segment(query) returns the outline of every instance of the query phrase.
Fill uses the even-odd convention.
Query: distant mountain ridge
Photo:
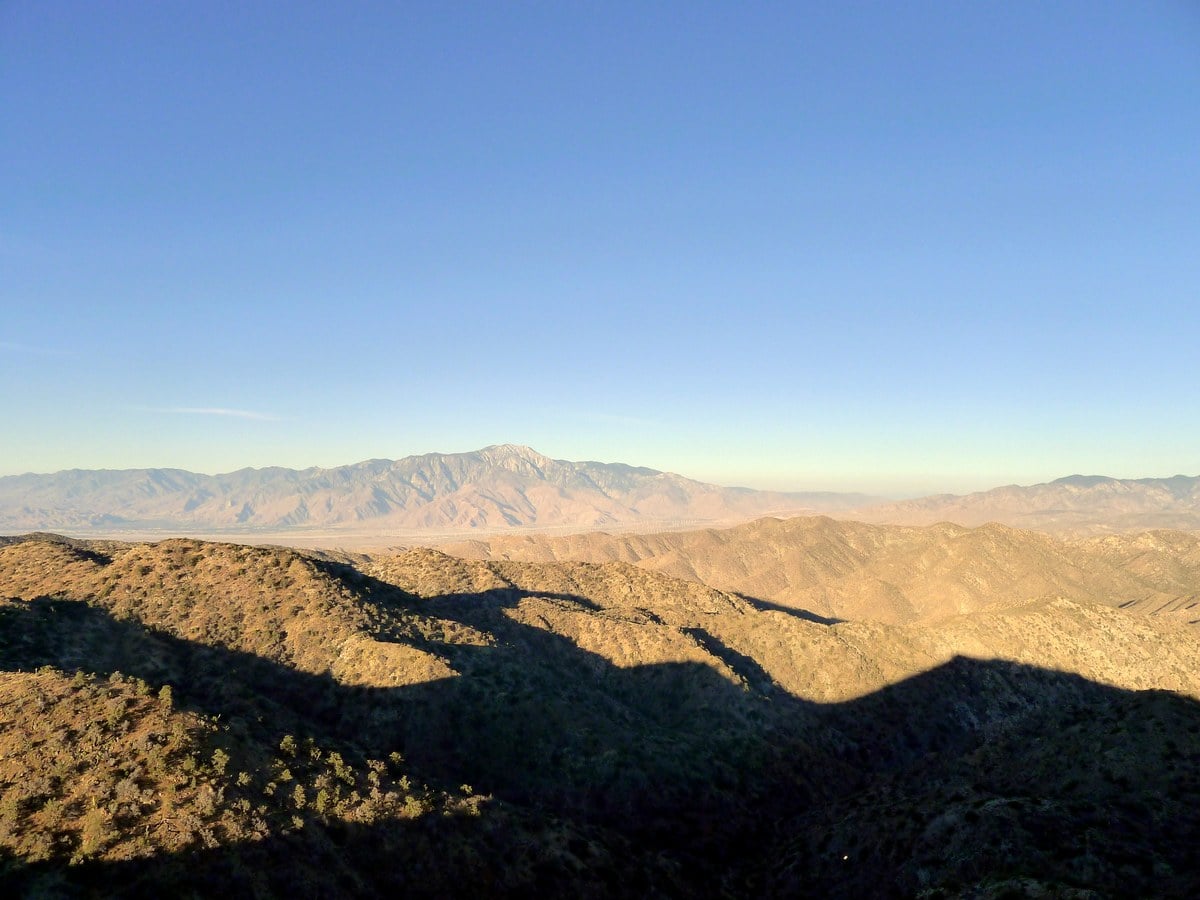
[[[1179,475],[1163,478],[1122,479],[1095,475],[1072,475],[1045,483],[1028,486],[1010,485],[965,495],[942,494],[859,509],[844,517],[877,524],[927,525],[948,522],[973,528],[990,522],[1066,535],[1081,535],[1161,529],[1200,530],[1200,476]]]
[[[431,453],[394,460],[374,459],[343,467],[296,470],[274,467],[209,476],[177,469],[71,470],[48,475],[30,474],[0,478],[0,530],[44,529],[94,531],[145,529],[249,532],[311,528],[358,529],[502,528],[528,526],[605,527],[715,521],[782,511],[836,511],[862,505],[873,498],[856,494],[770,492],[715,486],[670,473],[617,463],[577,462],[551,459],[525,446],[504,444],[466,453]]]

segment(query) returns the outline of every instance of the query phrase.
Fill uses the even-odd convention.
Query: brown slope
[[[567,882],[587,896],[604,895],[575,875],[583,865],[566,844],[590,849],[587,838],[560,821],[536,820],[463,788],[437,791],[410,780],[411,769],[396,752],[364,757],[362,745],[324,734],[318,717],[290,716],[277,699],[293,691],[303,703],[321,705],[321,681],[269,666],[247,667],[247,657],[167,638],[74,601],[0,601],[0,884],[6,896],[152,897],[165,896],[477,896],[480,891],[528,896],[537,884]],[[585,858],[602,873],[595,882],[612,881],[614,860],[598,847]],[[129,671],[166,671],[178,685],[149,683]],[[613,840],[627,862],[637,855]],[[355,700],[361,689],[349,688],[340,699]]]
[[[1147,611],[1188,605],[1200,589],[1200,566],[1177,561],[1200,555],[1200,538],[1180,534],[1160,539],[1164,546],[1139,568],[1131,562],[1142,552],[1114,537],[1111,545],[1095,542],[1063,542],[1046,535],[993,524],[972,529],[946,524],[924,527],[883,526],[820,518],[764,519],[729,529],[640,535],[585,534],[562,537],[500,536],[484,541],[442,545],[446,551],[483,559],[619,561],[830,618],[896,622],[919,621],[1057,596],[1110,605],[1128,604]]]
[[[1171,615],[1194,623],[1200,616],[1200,536],[1190,532],[1156,530],[1137,534],[1110,535],[1076,541],[1076,546],[1089,557],[1097,559],[1145,585],[1149,590],[1143,595],[1131,594],[1130,598],[1121,604],[1125,608],[1157,615]]]
[[[119,620],[132,620],[186,641],[248,653],[306,673],[330,673],[345,684],[419,684],[455,671],[437,647],[487,648],[497,637],[458,615],[489,594],[505,601],[503,619],[554,633],[617,667],[698,661],[735,685],[759,669],[792,694],[822,701],[857,696],[960,655],[1010,659],[1073,671],[1103,683],[1194,690],[1177,672],[1200,673],[1195,634],[1184,626],[1130,614],[1085,598],[1011,602],[938,619],[935,626],[854,622],[823,626],[784,608],[765,608],[740,596],[627,563],[535,563],[469,560],[426,549],[365,559],[359,570],[289,550],[172,539],[153,545],[108,545],[104,554],[72,541],[28,540],[0,548],[0,594],[28,600],[44,596],[85,601]],[[875,555],[890,565],[889,553],[902,553],[907,571],[955,569],[962,554],[978,552],[980,539],[994,549],[1000,537],[1025,541],[1029,536],[997,529],[940,529],[941,542],[914,559],[907,543],[927,530],[860,527],[849,532],[859,540],[808,561],[809,569],[840,578]],[[751,533],[805,534],[818,547],[845,524],[819,520],[759,521]],[[708,534],[732,546],[746,528]],[[1176,574],[1186,578],[1196,559],[1186,557]],[[739,657],[756,662],[748,671],[736,665]],[[1037,564],[1059,563],[1049,552]]]
[[[534,563],[462,560],[428,548],[373,560],[366,568],[371,575],[418,595],[463,595],[480,590],[508,590],[520,597],[506,612],[512,620],[567,636],[577,645],[620,666],[687,660],[704,661],[727,679],[743,685],[763,675],[790,694],[819,702],[854,698],[962,656],[1003,659],[1080,674],[1096,682],[1139,689],[1155,687],[1195,694],[1200,690],[1200,635],[1186,625],[1169,619],[1151,618],[1100,604],[1058,598],[942,618],[933,623],[891,624],[851,621],[826,626],[781,609],[762,609],[738,596],[622,563]],[[587,597],[593,609],[562,601],[562,597]],[[728,657],[714,651],[722,646],[736,652]],[[753,661],[752,667],[740,668],[737,659]]]
[[[315,559],[286,548],[262,548],[176,539],[150,544],[88,544],[49,537],[0,546],[0,596],[30,599],[45,597],[83,601],[119,619],[136,621],[185,640],[247,653],[309,673],[329,672],[346,683],[422,681],[449,673],[444,663],[435,657],[385,639],[387,631],[400,625],[388,611],[360,596]]]
[[[845,592],[862,583],[862,566],[926,577],[925,585],[968,585],[976,592],[1003,580],[973,567],[970,579],[961,572],[962,559],[980,554],[991,559],[985,566],[1008,574],[1015,545],[1028,569],[1049,578],[1055,565],[1068,565],[1068,580],[1027,582],[985,609],[1013,609],[1012,614],[952,615],[934,629],[851,622],[827,628],[785,610],[762,609],[736,595],[630,564],[487,562],[462,560],[431,549],[371,559],[359,571],[289,550],[174,540],[151,545],[109,545],[106,553],[52,540],[36,540],[0,547],[0,594],[17,597],[59,596],[82,599],[120,619],[132,619],[185,639],[249,653],[310,673],[328,672],[346,684],[414,684],[449,675],[454,669],[437,644],[485,648],[493,639],[484,628],[459,620],[454,598],[514,595],[505,616],[530,628],[548,629],[618,667],[673,662],[703,663],[732,683],[745,683],[748,674],[716,650],[719,644],[734,650],[792,693],[821,700],[854,696],[936,665],[956,655],[1009,658],[1079,672],[1092,679],[1141,687],[1136,671],[1152,672],[1150,681],[1181,690],[1169,674],[1180,666],[1199,671],[1167,654],[1162,668],[1134,650],[1160,643],[1153,629],[1172,629],[1129,616],[1105,617],[1104,606],[1086,597],[1028,604],[1034,587],[1066,585],[1108,594],[1085,579],[1053,540],[1003,529],[886,529],[820,520],[762,521],[744,529],[701,533],[708,550],[720,543],[736,549],[749,532],[758,547],[773,533],[778,556],[781,536],[807,538],[799,544],[807,576],[820,575]],[[434,606],[394,606],[396,597],[441,597]],[[1058,651],[1046,615],[1073,635]],[[691,534],[638,537],[642,549]],[[844,540],[824,553],[831,529]],[[1097,657],[1083,646],[1089,640],[1103,642]],[[1190,647],[1186,629],[1176,637]]]
[[[503,602],[487,622],[511,621],[557,634],[619,667],[682,661],[702,662],[732,684],[745,684],[748,672],[717,651],[721,645],[734,649],[794,695],[820,701],[856,696],[961,655],[1004,658],[1078,673],[1097,681],[1139,688],[1151,685],[1192,692],[1200,675],[1199,641],[1192,629],[1087,601],[1056,599],[988,607],[988,611],[939,618],[934,625],[892,625],[867,621],[822,625],[783,609],[763,609],[737,595],[624,563],[470,561],[427,548],[365,561],[360,568],[331,564],[290,550],[175,540],[152,545],[110,545],[107,554],[52,540],[30,540],[0,548],[0,594],[16,598],[62,597],[84,602],[120,620],[135,621],[185,640],[250,654],[303,672],[328,673],[345,684],[414,684],[453,673],[435,647],[487,648],[496,637],[459,614],[478,609],[478,598],[492,596]],[[362,645],[381,655],[365,663]],[[765,523],[769,527],[798,524],[794,521]]]
[[[39,727],[37,701],[105,724],[94,731],[31,734],[50,756],[105,770],[97,817],[113,831],[99,853],[111,863],[137,853],[139,828],[154,836],[163,806],[122,811],[121,780],[141,764],[142,735],[173,727],[158,691],[116,678],[114,669],[173,672],[180,698],[225,723],[204,743],[177,744],[183,813],[196,816],[188,845],[215,854],[263,807],[263,839],[237,850],[220,880],[202,883],[236,893],[343,892],[358,896],[455,890],[446,874],[465,868],[458,890],[574,895],[760,896],[765,883],[781,894],[862,895],[883,877],[953,893],[971,873],[985,886],[1016,872],[1112,894],[1146,895],[1151,886],[1187,884],[1191,842],[1171,834],[1194,826],[1196,705],[1177,697],[1163,715],[1119,689],[1160,688],[1200,697],[1200,653],[1194,630],[1167,619],[1061,600],[908,625],[857,622],[828,626],[629,564],[481,562],[424,549],[351,566],[284,551],[176,541],[105,549],[43,540],[8,545],[0,557],[0,587],[23,598],[0,602],[0,683],[10,684],[21,730]],[[492,803],[411,790],[393,777],[394,808],[373,806],[370,758],[381,762],[394,749],[433,784],[474,786],[536,814],[539,827],[513,832],[521,817],[491,818]],[[453,675],[420,680],[386,671],[337,677],[342,648],[361,635],[445,661]],[[42,765],[17,742],[14,768],[0,785],[0,877],[12,874],[5,856],[43,826],[41,801],[19,794],[27,765]],[[1152,743],[1154,770],[1141,776],[1121,734],[1069,732],[1122,704],[1117,728],[1139,722],[1174,727],[1176,744]],[[1090,831],[1103,855],[1059,866],[1047,856],[1043,832],[1026,839],[1018,826],[1045,819],[1060,834]],[[417,821],[452,822],[441,812],[475,808],[480,825],[465,833],[389,830],[415,803]],[[88,807],[63,794],[74,811],[57,821],[66,842],[49,857],[64,862],[82,847]],[[1150,864],[1146,873],[1125,873],[1119,838],[1132,824]],[[933,822],[947,808],[958,814],[954,860],[917,858],[945,840],[946,827]],[[320,728],[322,755],[291,756],[280,736]],[[68,671],[83,664],[100,673],[97,691],[73,696]],[[836,879],[829,852],[831,839],[842,857],[862,852],[854,878]],[[1127,811],[1168,791],[1181,802],[1162,817]],[[119,886],[127,869],[91,867],[82,877]],[[299,874],[294,883],[245,881],[248,872]],[[213,858],[194,854],[179,865],[194,878]],[[1081,756],[1090,747],[1104,752],[1094,772]],[[262,615],[285,636],[273,638],[256,627]],[[805,835],[803,845],[774,844],[780,835]],[[391,824],[353,828],[378,813]],[[1000,850],[987,837],[1008,825]],[[1110,770],[1129,785],[1103,787]],[[322,789],[333,808],[311,806]],[[233,760],[218,773],[218,747]],[[351,768],[343,779],[331,750]],[[997,798],[1012,815],[991,813]]]

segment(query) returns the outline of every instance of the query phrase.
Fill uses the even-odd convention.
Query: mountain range
[[[1102,476],[1073,475],[1033,486],[1010,485],[965,495],[944,494],[855,509],[853,519],[877,523],[919,525],[949,522],[970,527],[995,522],[1017,527],[1067,535],[1079,535],[1163,529],[1200,530],[1200,478],[1181,475],[1165,478],[1120,479]]]
[[[780,493],[718,486],[651,469],[618,464],[553,460],[525,446],[495,445],[471,453],[433,453],[396,460],[377,459],[330,469],[245,469],[222,475],[204,475],[177,469],[73,470],[50,474],[26,474],[0,478],[0,531],[59,530],[87,533],[150,530],[192,533],[291,531],[317,528],[370,532],[509,528],[521,526],[591,528],[641,525],[647,527],[745,519],[767,513],[843,510],[870,502],[867,495],[824,493]]]
[[[395,460],[377,459],[340,467],[297,470],[272,466],[210,476],[177,469],[81,470],[0,477],[0,531],[56,530],[84,535],[145,533],[207,535],[269,535],[282,540],[325,533],[327,544],[368,545],[383,537],[419,540],[421,536],[522,529],[580,531],[600,529],[645,531],[740,523],[765,515],[823,514],[876,524],[927,525],[945,522],[971,527],[991,522],[1067,536],[1090,535],[1156,529],[1200,530],[1200,477],[1128,479],[1076,475],[1033,486],[1012,485],[965,495],[942,494],[896,502],[857,493],[762,491],[704,483],[676,474],[618,463],[554,460],[524,446],[507,444],[467,453],[432,453]]]

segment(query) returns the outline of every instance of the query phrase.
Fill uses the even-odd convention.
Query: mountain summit
[[[557,461],[523,445],[503,444],[465,453],[431,453],[394,460],[374,459],[342,467],[295,470],[284,468],[247,469],[211,476],[176,469],[72,470],[46,475],[30,474],[0,478],[0,530],[48,529],[90,531],[153,529],[176,531],[244,532],[323,528],[378,532],[409,529],[482,529],[536,526],[593,528],[713,522],[770,513],[844,510],[870,500],[860,495],[766,492],[712,485],[652,469],[614,463]]]

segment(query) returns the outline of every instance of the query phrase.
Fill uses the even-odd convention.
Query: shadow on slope
[[[0,872],[14,891],[45,889],[70,894],[151,895],[167,890],[305,896],[476,893],[874,896],[974,890],[1020,883],[1136,895],[1183,895],[1200,885],[1193,840],[1200,832],[1200,705],[1178,696],[1120,691],[1067,674],[1014,664],[962,658],[856,701],[827,705],[809,703],[772,688],[757,665],[701,633],[692,636],[746,679],[739,685],[699,662],[618,667],[557,634],[515,621],[504,612],[534,591],[501,590],[403,600],[423,613],[453,620],[490,636],[490,643],[471,645],[397,631],[376,637],[444,655],[459,675],[397,688],[351,687],[244,653],[184,641],[76,601],[48,598],[0,605],[0,671],[32,671],[41,666],[138,676],[154,685],[174,684],[178,703],[223,719],[240,738],[274,749],[285,735],[309,736],[358,760],[401,753],[418,777],[450,789],[464,782],[498,799],[477,818],[429,816],[413,821],[349,827],[305,811],[303,831],[245,844],[123,862],[26,864],[0,856]],[[561,595],[555,602],[595,610],[587,599]],[[511,837],[520,823],[540,846]],[[1136,861],[1125,851],[1135,834]]]
[[[836,625],[847,620],[839,618],[822,616],[809,610],[794,606],[788,606],[740,593],[735,592],[735,595],[760,612],[770,611],[781,612],[812,623],[822,625]]]

